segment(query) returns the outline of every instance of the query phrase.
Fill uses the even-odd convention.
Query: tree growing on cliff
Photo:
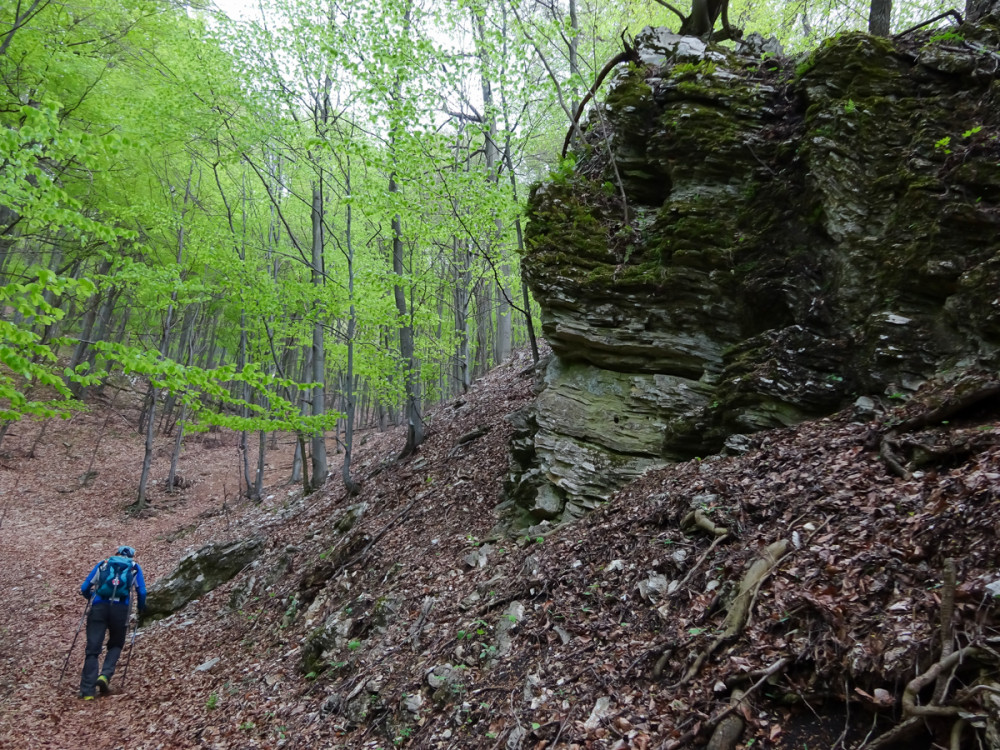
[[[729,24],[728,11],[729,0],[693,0],[691,11],[687,16],[665,0],[655,0],[661,5],[677,15],[681,19],[680,34],[694,36],[703,36],[712,34],[714,39],[718,40],[738,38],[741,34]],[[714,34],[714,26],[721,18],[723,29],[722,34]]]

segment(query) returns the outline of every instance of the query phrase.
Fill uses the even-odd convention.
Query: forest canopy
[[[559,145],[603,65],[621,51],[621,41],[647,25],[677,25],[675,14],[658,2],[563,2],[384,0],[267,0],[233,19],[211,5],[150,0],[19,0],[0,9],[0,421],[0,437],[16,420],[71,414],[88,394],[127,379],[147,390],[143,429],[178,432],[221,424],[248,434],[285,429],[299,435],[299,466],[307,487],[327,478],[325,433],[333,432],[344,449],[343,482],[352,488],[350,453],[356,424],[407,423],[406,453],[423,440],[423,405],[466,390],[472,381],[534,339],[532,303],[521,282],[522,204],[528,185],[558,166]],[[860,0],[734,0],[727,15],[736,27],[776,35],[788,50],[806,49],[837,30],[867,27],[874,6]],[[893,31],[941,12],[939,2],[909,0],[890,7]],[[244,466],[248,494],[260,491],[261,466]]]

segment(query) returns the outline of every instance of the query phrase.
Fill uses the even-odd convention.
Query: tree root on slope
[[[983,402],[1000,396],[1000,383],[992,380],[977,385],[970,391],[947,398],[941,405],[928,409],[893,426],[882,435],[878,445],[880,457],[891,473],[905,480],[912,480],[912,473],[904,461],[901,450],[904,442],[900,440],[900,435],[933,425],[939,424],[960,413]],[[925,454],[928,459],[942,459],[971,452],[975,448],[974,441],[968,440],[941,449],[914,441],[905,441],[906,446]]]
[[[681,680],[671,688],[679,688],[689,683],[698,673],[703,665],[720,646],[737,636],[742,630],[747,621],[752,602],[758,589],[787,551],[789,544],[788,539],[782,539],[771,544],[766,548],[759,559],[754,562],[741,581],[738,592],[729,606],[723,632],[703,651],[698,655]]]
[[[968,704],[978,692],[1000,695],[1000,686],[989,677],[957,692],[952,702],[945,703],[947,692],[959,666],[970,663],[982,666],[991,665],[995,668],[1000,664],[1000,654],[985,644],[971,644],[954,651],[953,615],[956,584],[956,567],[954,559],[949,558],[945,563],[941,610],[941,655],[938,661],[922,673],[909,681],[904,690],[901,702],[904,721],[871,741],[862,743],[857,750],[882,750],[914,737],[924,729],[929,719],[953,719],[950,735],[950,747],[959,750],[964,732],[970,723],[984,725],[989,733],[991,721],[989,708],[984,714]],[[933,695],[927,705],[918,705],[919,693],[934,683]],[[993,701],[998,704],[994,713],[1000,713],[1000,703]],[[1000,728],[993,726],[993,732]]]

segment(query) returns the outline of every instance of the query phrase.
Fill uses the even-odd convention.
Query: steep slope
[[[38,499],[15,493],[3,525],[4,584],[27,583],[37,569],[49,580],[10,600],[0,745],[55,748],[316,747],[566,748],[689,747],[709,738],[736,689],[748,692],[740,747],[851,747],[868,733],[873,739],[898,724],[906,686],[941,658],[941,604],[955,604],[950,640],[964,658],[939,701],[995,718],[997,607],[986,586],[1000,578],[996,520],[1000,455],[996,382],[987,374],[926,389],[907,405],[873,404],[826,419],[756,435],[746,455],[694,460],[641,477],[595,514],[557,530],[533,529],[530,537],[490,538],[504,511],[496,508],[507,465],[508,415],[527,403],[532,386],[524,355],[431,415],[428,442],[411,461],[394,463],[403,434],[372,435],[358,451],[362,495],[349,499],[336,485],[302,502],[292,487],[275,488],[266,502],[190,520],[218,503],[192,496],[145,519],[128,519],[120,501],[97,506],[58,496],[74,515],[60,518],[54,494],[45,514],[31,510]],[[268,552],[257,565],[177,614],[141,628],[124,690],[90,705],[71,697],[80,662],[73,660],[61,692],[52,689],[79,613],[73,588],[92,560],[123,535],[136,542],[151,579],[168,570],[188,547],[254,534],[266,535]],[[955,717],[922,717],[899,747],[929,747],[933,732],[946,745]],[[737,588],[766,549],[773,562],[740,600]],[[953,403],[927,426],[906,418]],[[4,461],[8,472],[29,463],[11,452]],[[949,558],[955,561],[956,585],[945,583]],[[917,691],[921,705],[933,701],[929,690]],[[48,447],[60,445],[55,424]]]

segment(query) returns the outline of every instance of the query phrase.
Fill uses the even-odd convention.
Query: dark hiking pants
[[[129,608],[127,604],[104,602],[93,603],[87,618],[86,629],[87,641],[80,690],[81,695],[94,695],[99,670],[110,682],[126,639]],[[106,633],[109,633],[106,656],[100,669],[99,661]]]

